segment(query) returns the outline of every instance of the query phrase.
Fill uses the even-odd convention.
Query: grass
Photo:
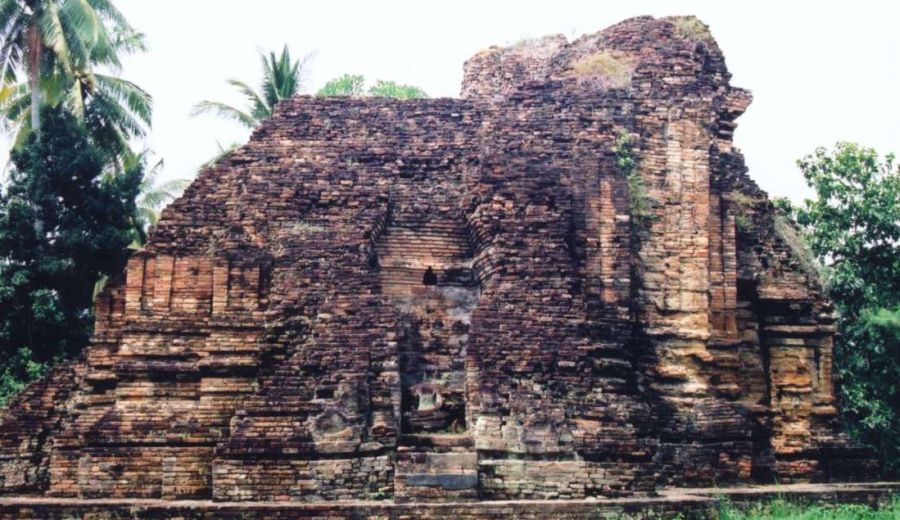
[[[816,277],[820,277],[822,269],[821,265],[810,248],[802,234],[784,215],[776,214],[774,218],[774,227],[776,232],[790,249],[807,274]]]
[[[790,520],[895,520],[900,519],[900,496],[896,496],[889,502],[878,509],[858,504],[827,504],[823,503],[809,504],[804,504],[780,498],[765,502],[761,502],[740,506],[724,500],[719,507],[718,514],[719,520],[754,520],[759,519]]]
[[[675,34],[681,38],[692,41],[700,41],[709,42],[713,39],[708,27],[695,17],[684,17],[676,19],[673,23],[675,27]]]
[[[607,51],[602,51],[584,57],[573,63],[568,75],[581,78],[589,77],[596,78],[607,88],[625,88],[630,85],[636,66],[635,60],[627,57],[615,56]]]
[[[522,37],[510,45],[511,48],[517,49],[521,49],[527,47],[533,46],[538,42],[538,38],[532,37]]]

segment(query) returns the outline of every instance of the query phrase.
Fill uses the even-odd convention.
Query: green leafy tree
[[[14,380],[26,381],[41,373],[41,366],[55,359],[76,354],[86,344],[92,327],[91,305],[95,283],[102,276],[121,271],[128,256],[128,246],[134,238],[132,220],[137,211],[135,201],[142,179],[141,166],[113,175],[104,175],[103,155],[93,147],[85,129],[73,116],[61,109],[44,109],[40,137],[32,135],[22,150],[12,152],[13,167],[7,189],[0,197],[0,365],[5,367],[2,386],[14,390]]]
[[[386,97],[403,100],[408,99],[415,99],[428,98],[428,95],[421,88],[406,84],[401,84],[394,81],[378,80],[369,90],[369,94],[374,97]]]
[[[0,0],[0,77],[4,85],[15,82],[17,72],[22,71],[26,75],[30,101],[30,117],[27,128],[40,129],[40,111],[46,97],[55,98],[62,92],[69,92],[71,84],[76,83],[77,72],[87,70],[91,65],[120,66],[118,51],[134,38],[135,32],[110,0]]]
[[[362,97],[365,93],[365,78],[361,75],[344,74],[327,82],[317,93],[317,96],[323,96]]]
[[[838,310],[840,332],[835,351],[835,365],[841,386],[843,408],[851,420],[850,425],[864,439],[877,446],[887,469],[896,472],[900,467],[900,326],[900,173],[891,154],[881,159],[875,150],[848,143],[838,143],[832,151],[821,148],[798,162],[806,181],[815,193],[815,198],[808,200],[800,207],[788,210],[803,228],[810,247],[821,263],[828,291]]]
[[[4,362],[0,371],[0,407],[5,406],[8,401],[23,391],[29,382],[36,380],[44,376],[49,370],[50,362],[41,363],[34,361],[32,353],[27,347],[22,347],[14,354],[10,356],[4,356]]]
[[[367,95],[373,97],[387,97],[397,99],[408,99],[427,98],[428,94],[418,87],[387,80],[379,80],[367,90],[365,86],[366,82],[365,77],[360,75],[345,74],[329,81],[317,92],[317,96],[362,97]]]
[[[275,106],[282,101],[290,98],[298,93],[302,85],[302,77],[303,61],[293,59],[286,45],[279,56],[273,52],[261,55],[263,67],[263,78],[260,90],[255,90],[247,84],[237,79],[228,80],[229,84],[237,88],[247,101],[247,108],[240,108],[218,101],[203,101],[194,106],[192,115],[211,113],[227,119],[235,120],[248,128],[254,128],[273,113]]]

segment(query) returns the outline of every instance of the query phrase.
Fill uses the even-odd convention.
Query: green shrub
[[[617,137],[615,153],[618,168],[626,177],[629,188],[629,200],[631,213],[632,225],[637,228],[641,226],[652,218],[652,210],[646,187],[638,170],[638,164],[634,153],[632,139],[628,134],[622,133]]]
[[[520,49],[532,46],[536,44],[540,39],[533,37],[523,37],[518,40],[509,46],[514,49]]]

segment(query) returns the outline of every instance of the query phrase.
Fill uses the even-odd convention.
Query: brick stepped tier
[[[749,503],[777,498],[803,502],[854,503],[877,507],[888,503],[900,490],[900,483],[841,484],[809,484],[731,488],[686,489],[673,488],[662,490],[659,497],[573,500],[532,500],[424,503],[420,502],[358,501],[302,502],[234,502],[95,499],[91,500],[14,497],[0,498],[0,520],[85,520],[99,518],[128,518],[134,520],[167,520],[173,518],[188,520],[291,520],[321,518],[335,519],[468,520],[516,518],[527,520],[579,520],[585,518],[718,518],[719,501],[726,500],[733,504]]]
[[[478,455],[471,449],[472,444],[469,438],[469,449],[443,451],[443,452],[424,451],[416,448],[402,447],[398,450],[395,469],[394,487],[396,501],[448,501],[473,500],[478,498]]]

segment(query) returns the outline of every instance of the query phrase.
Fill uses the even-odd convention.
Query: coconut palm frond
[[[153,103],[152,96],[134,83],[117,77],[103,74],[94,75],[98,91],[102,91],[108,96],[127,109],[147,127],[151,126]],[[132,135],[132,137],[144,135],[142,133]]]
[[[194,106],[191,112],[193,116],[206,113],[212,113],[225,119],[230,119],[238,122],[249,128],[255,127],[259,122],[256,118],[244,111],[237,108],[221,102],[211,101],[202,101]]]
[[[55,106],[63,102],[80,120],[87,120],[90,102],[95,95],[92,72],[93,66],[100,65],[116,70],[120,66],[119,55],[143,48],[143,36],[132,28],[110,0],[0,0],[0,80],[4,84],[15,83],[20,75],[27,76],[33,108],[32,117],[36,117],[38,105]],[[149,104],[139,104],[136,95],[124,94],[120,86],[105,95],[129,104],[128,110],[149,125]],[[133,128],[119,128],[126,137],[137,135]],[[36,118],[31,124],[39,125]]]
[[[243,81],[232,79],[227,82],[237,89],[248,101],[248,108],[240,109],[222,102],[204,101],[194,106],[191,113],[196,116],[205,113],[211,113],[223,118],[234,120],[249,128],[254,128],[264,119],[270,116],[278,103],[297,94],[301,84],[301,72],[303,61],[292,59],[288,47],[284,46],[280,56],[273,52],[268,55],[261,54],[263,80],[261,89],[257,91]]]
[[[58,5],[54,2],[47,2],[42,10],[39,11],[37,22],[41,37],[45,45],[52,50],[54,59],[61,67],[63,71],[69,72],[71,69],[71,64],[69,50],[69,45],[66,36],[66,32],[61,19]]]

